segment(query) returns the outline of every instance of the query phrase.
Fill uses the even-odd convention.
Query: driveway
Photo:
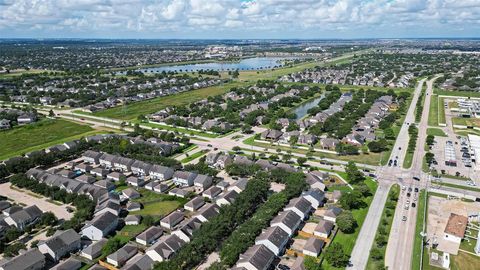
[[[13,200],[17,203],[20,203],[28,206],[35,205],[41,209],[44,212],[50,211],[50,212],[54,213],[57,218],[67,220],[71,219],[74,213],[69,213],[66,209],[65,205],[57,205],[47,201],[47,199],[43,197],[42,198],[38,198],[27,193],[31,191],[24,190],[24,192],[18,191],[11,188],[11,183],[7,182],[8,183],[0,184],[0,194],[9,198]]]

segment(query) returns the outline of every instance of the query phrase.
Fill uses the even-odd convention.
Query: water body
[[[155,67],[138,69],[135,71],[140,71],[146,73],[159,73],[164,71],[167,72],[171,71],[176,72],[192,72],[200,70],[213,70],[217,71],[242,70],[254,70],[271,69],[275,67],[279,67],[283,65],[283,60],[292,59],[296,58],[282,57],[255,57],[241,60],[237,62],[223,62],[201,63],[196,64],[176,65],[172,65]],[[125,74],[127,71],[120,71],[119,74]]]
[[[296,115],[295,121],[301,119],[307,115],[307,111],[311,108],[312,108],[318,105],[319,101],[323,99],[324,98],[324,94],[321,95],[321,96],[314,99],[308,102],[304,103],[298,107],[293,111]]]

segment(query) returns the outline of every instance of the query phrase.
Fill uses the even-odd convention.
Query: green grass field
[[[389,210],[392,215],[388,216],[387,215],[387,211],[388,209],[385,207],[382,213],[382,219],[380,222],[381,224],[384,219],[387,223],[385,226],[387,230],[388,234],[384,236],[388,239],[392,225],[393,222],[395,209],[391,210]],[[385,259],[376,261],[369,257],[366,268],[368,270],[374,270],[381,269],[383,268],[385,264],[384,260]],[[400,187],[397,183],[390,188],[389,195],[387,202],[391,201],[390,200],[390,196],[391,196],[396,193],[398,195],[400,191]],[[385,257],[386,249],[386,245],[378,249],[383,252],[384,257]],[[376,232],[376,237],[380,236],[380,232]],[[374,241],[372,248],[376,248],[376,244]],[[397,203],[395,200],[395,207]]]
[[[181,163],[187,163],[191,161],[201,157],[208,153],[208,150],[202,150],[197,152],[196,152],[181,160]]]
[[[431,97],[431,101],[429,110],[428,121],[428,125],[431,126],[438,126],[439,118],[439,108],[438,95],[434,94]]]
[[[452,118],[452,123],[455,125],[460,125],[472,127],[480,127],[480,119],[474,118],[466,118],[454,117],[456,118]]]
[[[0,160],[2,160],[15,156],[36,150],[43,149],[53,145],[76,139],[101,132],[97,131],[86,125],[80,125],[69,121],[57,119],[59,120],[44,119],[38,122],[39,123],[16,127],[10,130],[0,132],[0,140],[1,144],[0,151]]]
[[[184,204],[188,200],[184,199],[178,198],[168,195],[162,194],[158,194],[152,191],[141,189],[139,191],[142,196],[134,201],[139,202],[143,204],[143,208],[141,210],[132,212],[131,214],[146,215],[150,215],[155,217],[160,218],[168,214]]]
[[[430,135],[442,137],[447,137],[447,136],[443,130],[439,128],[427,128],[427,135]]]
[[[412,262],[411,269],[416,270],[420,270],[422,265],[421,258],[421,252],[423,248],[422,243],[422,238],[420,234],[423,230],[424,220],[424,211],[426,211],[425,197],[426,195],[425,190],[421,190],[419,194],[417,206],[417,211],[414,244],[412,258]],[[428,255],[427,257],[425,257],[428,261]]]
[[[121,106],[93,113],[94,116],[114,118],[124,120],[132,120],[137,119],[138,116],[142,114],[146,115],[163,109],[169,106],[180,105],[185,105],[208,97],[225,93],[233,87],[240,87],[247,84],[244,82],[235,81],[228,83],[209,87],[180,93],[172,95],[156,98],[149,100],[131,103],[125,106]]]
[[[371,196],[365,199],[368,206],[364,208],[352,210],[352,214],[357,222],[359,226],[356,228],[354,233],[348,234],[338,231],[338,232],[333,240],[335,242],[342,244],[343,247],[346,254],[350,255],[352,251],[361,228],[368,212],[368,210],[373,199],[373,196]],[[364,181],[370,189],[373,195],[375,194],[377,187],[377,183],[370,179]],[[338,269],[328,264],[328,262],[324,260],[321,267],[325,270],[334,270]]]
[[[463,97],[480,97],[480,92],[470,91],[456,91],[446,90],[434,89],[434,93],[435,93],[438,95],[446,96]]]

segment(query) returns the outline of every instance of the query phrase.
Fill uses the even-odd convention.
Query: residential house
[[[289,234],[279,227],[274,225],[273,227],[269,227],[265,230],[257,237],[255,241],[255,245],[263,245],[271,251],[277,256],[284,252],[286,246],[289,240]]]
[[[269,249],[263,245],[254,245],[248,249],[245,253],[241,254],[239,259],[237,262],[236,267],[241,269],[256,270],[265,270],[269,269],[272,263],[275,258],[275,254]]]
[[[122,266],[139,251],[137,249],[134,245],[128,244],[127,244],[115,252],[107,256],[107,262],[112,265],[116,267],[118,267]]]
[[[222,196],[218,199],[217,199],[215,203],[219,206],[225,205],[229,205],[233,203],[236,198],[238,197],[239,193],[234,190],[229,190],[231,191],[228,191]]]
[[[200,174],[199,174],[195,177],[194,181],[194,185],[198,191],[199,192],[200,192],[208,188],[212,185],[213,180],[211,176]]]
[[[154,164],[150,169],[150,173],[149,171],[150,176],[152,179],[162,181],[167,180],[172,178],[174,174],[174,170],[171,168]]]
[[[20,230],[24,230],[27,226],[35,223],[40,219],[43,213],[36,205],[33,205],[9,214],[4,220],[8,225],[13,226]],[[5,210],[4,213],[6,212]]]
[[[207,222],[208,221],[213,217],[219,214],[219,209],[217,205],[209,203],[206,203],[203,207],[199,209],[197,213],[194,217],[195,217],[201,221],[203,223]]]
[[[332,222],[327,220],[321,219],[315,228],[313,234],[316,236],[324,238],[328,238],[330,235],[334,227],[334,223]]]
[[[109,172],[109,170],[99,167],[92,169],[90,172],[92,175],[103,178],[106,177],[106,176]]]
[[[143,216],[137,215],[128,215],[128,216],[124,218],[125,225],[139,225],[141,221],[142,217]]]
[[[177,225],[184,219],[184,213],[180,211],[174,211],[165,217],[160,221],[160,225],[165,228],[171,230]]]
[[[295,212],[297,214],[304,220],[308,217],[312,209],[312,206],[310,202],[304,198],[301,197],[297,198],[291,199],[288,205],[283,209],[286,211],[291,210]]]
[[[186,243],[174,234],[170,235],[166,235],[160,238],[154,245],[147,249],[146,253],[153,261],[157,262],[161,262],[167,260]]]
[[[174,196],[182,198],[184,198],[190,193],[186,190],[185,190],[178,188],[174,188],[170,190],[168,194]]]
[[[136,242],[145,246],[153,244],[155,241],[161,237],[163,233],[163,229],[160,227],[156,226],[152,226],[147,229],[138,235],[136,237]]]
[[[45,266],[45,256],[36,248],[32,248],[25,252],[18,255],[11,259],[7,261],[0,261],[0,270],[42,270]]]
[[[104,238],[101,239],[92,243],[86,247],[80,252],[80,256],[85,258],[89,260],[93,260],[100,256],[102,254],[102,250],[104,246],[107,242],[108,240]]]
[[[452,213],[451,213],[446,225],[444,232],[444,239],[455,243],[460,243],[464,237],[465,236],[465,232],[467,228],[468,222],[468,218],[465,216],[459,215]]]
[[[65,231],[57,231],[53,236],[46,240],[38,243],[38,247],[39,251],[47,257],[55,261],[59,260],[66,255],[72,252],[79,250],[81,247],[80,235],[72,229],[69,229]]]
[[[177,230],[176,230],[171,233],[176,235],[185,242],[190,242],[191,239],[193,235],[193,232],[197,230],[201,227],[202,223],[199,219],[198,219],[194,217],[180,223]]]
[[[183,171],[176,171],[173,176],[173,181],[176,185],[181,186],[191,186],[194,184],[194,180],[197,176],[197,174],[195,173]]]
[[[270,224],[272,227],[277,226],[283,229],[290,236],[292,236],[296,231],[299,227],[302,221],[302,219],[296,212],[292,211],[281,211],[277,216],[273,218]]]
[[[203,192],[202,195],[202,196],[211,200],[214,200],[218,195],[222,193],[222,189],[216,186],[213,186]]]
[[[134,162],[134,160],[125,157],[117,156],[113,161],[113,166],[114,168],[123,172],[126,172],[131,171],[131,167]]]
[[[127,184],[137,187],[139,187],[143,186],[145,182],[143,178],[133,177],[135,176],[131,176],[126,179]]]
[[[127,188],[122,191],[123,198],[124,197],[131,200],[131,199],[135,199],[140,198],[141,194],[139,192],[132,188]]]
[[[325,200],[325,196],[324,192],[319,189],[311,189],[302,193],[302,197],[309,201],[314,209],[316,209],[319,207],[323,206]]]
[[[118,217],[110,212],[105,212],[104,214],[96,216],[83,227],[81,233],[82,236],[94,241],[99,240],[103,238],[116,229],[118,224]]]
[[[23,125],[32,123],[36,121],[37,121],[37,115],[33,113],[26,113],[17,117],[17,121],[18,125]]]
[[[205,201],[201,198],[203,197],[195,197],[184,205],[184,209],[188,211],[194,212],[195,211],[202,207],[204,204],[205,206]]]
[[[120,268],[123,270],[149,270],[153,269],[154,265],[154,261],[148,256],[144,254],[138,254],[135,256],[126,263],[124,267]]]
[[[342,209],[338,207],[332,206],[331,206],[325,211],[324,215],[324,219],[328,221],[335,222],[337,217],[342,211]]]
[[[124,174],[116,171],[109,173],[106,178],[109,180],[119,182],[117,181],[125,180],[126,178]]]
[[[141,210],[142,206],[142,204],[138,202],[129,201],[126,206],[127,211],[131,212],[136,211],[137,211]]]
[[[238,193],[240,193],[245,190],[248,183],[248,179],[247,178],[244,178],[237,180],[234,185],[228,187],[228,190],[231,191],[233,190],[237,192]]]
[[[326,243],[322,240],[314,237],[310,237],[306,242],[303,248],[303,254],[307,256],[317,257],[319,255],[323,248],[325,244]]]
[[[109,212],[117,216],[119,215],[121,208],[120,209],[120,204],[112,200],[107,200],[103,202],[96,205],[94,216],[95,215],[96,216],[101,215],[107,212]]]
[[[280,138],[283,134],[282,132],[277,130],[273,130],[269,129],[261,133],[261,139],[263,140],[267,140],[276,141],[280,139]]]
[[[140,176],[144,176],[149,175],[152,165],[142,161],[136,160],[132,163],[131,167],[131,171],[135,174]]]
[[[215,163],[214,167],[221,169],[226,169],[224,168],[233,162],[233,161],[230,155],[222,154],[217,158],[217,159]]]
[[[153,187],[153,191],[157,192],[158,193],[162,193],[166,192],[169,188],[170,187],[166,184],[160,183],[161,184],[157,184]]]
[[[71,257],[58,264],[50,269],[51,270],[77,270],[81,268],[82,266],[82,262],[76,259]]]

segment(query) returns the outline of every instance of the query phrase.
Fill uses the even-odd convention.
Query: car
[[[397,166],[397,160],[394,161],[394,166]]]
[[[397,148],[400,150],[401,150],[401,147]]]
[[[376,178],[376,175],[372,173],[369,173],[369,177]]]
[[[412,187],[409,187],[408,190],[408,192],[412,192]]]
[[[216,147],[215,146],[214,151],[217,151],[219,149]]]
[[[409,204],[406,204],[404,208],[406,210],[410,209],[409,208]]]
[[[416,186],[414,189],[415,192],[418,192],[419,190]]]
[[[85,121],[85,119],[84,118],[80,118],[81,121]]]
[[[410,200],[408,200],[407,199],[406,204],[409,204],[410,202]]]
[[[414,203],[412,203],[412,208],[415,208],[416,206],[416,204]]]
[[[407,197],[410,197],[412,195],[409,193],[407,193]]]
[[[407,219],[406,215],[405,217],[404,215],[402,218],[402,221],[406,221]]]
[[[406,190],[406,186],[404,184],[402,187],[402,190]]]
[[[416,176],[414,176],[413,179],[417,181],[420,181],[420,178]]]
[[[209,144],[206,146],[211,147],[212,147],[212,144]]]

